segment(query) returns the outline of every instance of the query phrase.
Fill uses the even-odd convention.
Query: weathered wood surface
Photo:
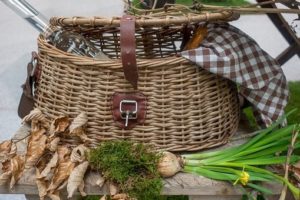
[[[162,192],[162,195],[189,195],[191,200],[202,199],[233,199],[240,198],[242,192],[239,188],[235,187],[230,183],[221,181],[215,181],[207,178],[192,174],[183,173],[179,173],[171,178],[164,179],[164,184]],[[26,194],[29,199],[35,199],[38,192],[35,182],[35,169],[30,169],[24,173],[22,177],[12,190],[10,190],[8,185],[0,186],[0,194]],[[85,192],[90,195],[99,195],[108,193],[108,186],[106,183],[101,189],[98,185],[97,187],[95,177],[96,172],[88,172],[85,179]],[[13,139],[18,141],[21,139],[25,138],[29,131],[29,127],[23,125],[15,135]],[[17,143],[18,149],[18,154],[23,154],[26,150],[26,139],[25,139]],[[266,186],[275,193],[273,194],[279,194],[282,186],[278,184],[271,184]],[[245,141],[245,139],[237,139],[239,140],[234,140],[221,148],[225,148],[229,146],[233,146],[241,143]],[[247,133],[244,129],[240,130],[237,137],[241,137]],[[62,191],[61,194],[62,196],[66,196],[66,191]]]
[[[162,191],[162,195],[179,195],[198,196],[196,195],[211,196],[217,195],[224,196],[239,196],[243,194],[239,188],[233,187],[233,185],[227,182],[220,181],[216,181],[199,176],[191,174],[183,173],[179,173],[171,178],[164,179],[164,186]],[[31,170],[26,172],[16,185],[13,190],[10,190],[8,185],[2,186],[0,188],[0,194],[22,194],[35,195],[39,193],[35,184],[35,180],[34,169]],[[95,174],[94,172],[91,172],[86,175],[85,184],[85,192],[90,195],[108,194],[108,185],[106,184],[101,188],[96,185],[96,180],[93,178]],[[281,186],[278,184],[271,184],[266,186],[276,194],[279,194],[281,190]],[[66,191],[62,191],[62,195],[66,194]]]

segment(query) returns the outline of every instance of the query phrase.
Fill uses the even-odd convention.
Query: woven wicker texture
[[[111,98],[114,92],[126,92],[133,91],[132,86],[125,80],[121,62],[119,58],[120,53],[119,38],[119,26],[67,26],[72,30],[80,32],[108,55],[112,60],[95,60],[91,58],[73,55],[61,51],[47,43],[40,37],[38,41],[41,75],[36,92],[36,106],[42,110],[51,119],[61,115],[67,115],[73,118],[82,112],[87,112],[88,118],[87,135],[94,141],[89,145],[94,146],[103,140],[126,139],[153,144],[158,148],[173,151],[194,151],[215,146],[226,143],[228,139],[237,129],[239,117],[239,107],[236,86],[229,81],[203,70],[182,58],[175,55],[182,39],[182,26],[151,27],[145,28],[136,28],[137,54],[137,61],[139,76],[138,90],[147,96],[147,116],[143,125],[139,125],[131,130],[125,130],[118,128],[113,120],[111,108]],[[68,140],[71,144],[76,144],[76,140]]]

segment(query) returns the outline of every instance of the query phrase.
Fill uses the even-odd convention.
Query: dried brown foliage
[[[47,136],[46,135],[46,130],[42,128],[42,129],[34,131],[31,133],[28,144],[27,149],[25,160],[25,168],[28,169],[34,167],[37,163],[40,158],[44,154],[46,147]]]
[[[89,164],[86,157],[86,153],[90,150],[82,144],[74,148],[69,147],[69,145],[64,145],[61,137],[79,137],[81,141],[85,142],[90,140],[85,133],[87,118],[86,114],[82,113],[72,121],[66,116],[59,117],[50,123],[39,109],[34,109],[30,114],[23,118],[23,123],[31,123],[31,130],[29,136],[25,155],[17,155],[17,147],[15,143],[10,140],[0,143],[0,185],[9,183],[11,188],[17,183],[21,176],[27,172],[35,173],[35,181],[38,188],[40,200],[42,200],[48,197],[53,200],[60,200],[59,191],[67,186],[68,194],[70,198],[77,189],[83,196],[87,194],[83,191],[84,185],[84,176],[88,168]],[[97,180],[97,184],[103,185],[104,180]]]
[[[23,172],[24,168],[25,160],[23,156],[17,155],[11,159],[11,165],[10,167],[12,175],[10,183],[10,188],[12,189],[13,187],[17,182],[20,178]]]
[[[49,134],[50,132],[50,137],[52,137],[65,132],[69,126],[70,125],[70,121],[68,117],[64,116],[60,117],[59,117],[55,119],[54,120],[51,124],[50,127]]]
[[[59,188],[63,185],[64,185],[75,166],[75,164],[70,160],[70,156],[71,150],[66,147],[62,146],[60,147],[59,147],[57,151],[58,155],[58,164],[54,172],[54,174],[50,184],[48,188],[48,192],[51,194],[53,193]]]
[[[3,141],[0,145],[0,161],[1,163],[9,159],[10,159],[16,155],[16,144],[14,143],[10,140],[5,140],[7,141]]]
[[[86,173],[89,163],[90,162],[86,161],[80,164],[76,167],[74,169],[71,173],[69,179],[68,178],[67,190],[68,194],[68,198],[71,198],[77,189],[81,188],[80,191],[82,196],[85,196],[85,193],[83,193],[84,181],[84,174]]]

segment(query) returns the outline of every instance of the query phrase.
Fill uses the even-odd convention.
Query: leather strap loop
[[[135,89],[137,89],[138,85],[138,73],[136,61],[136,53],[135,32],[135,17],[130,15],[125,15],[121,18],[120,31],[120,38],[121,56],[125,79],[129,81],[134,88]]]
[[[32,52],[32,57],[30,62],[28,63],[27,68],[27,77],[25,82],[22,86],[23,90],[23,92],[21,96],[18,108],[18,114],[20,118],[22,118],[29,114],[32,109],[33,111],[34,103],[34,88],[37,83],[39,79],[40,73],[40,69],[38,61],[38,55],[36,52]]]

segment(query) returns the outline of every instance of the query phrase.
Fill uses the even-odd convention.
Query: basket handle
[[[135,17],[130,15],[125,15],[121,18],[120,29],[120,40],[121,56],[125,79],[129,81],[134,88],[135,89],[137,89],[138,85],[138,72],[136,58],[136,53],[135,32]]]

